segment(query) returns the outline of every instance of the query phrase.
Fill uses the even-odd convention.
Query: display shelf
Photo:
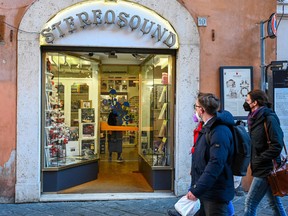
[[[61,99],[58,87],[62,84],[61,83],[55,84],[54,79],[54,75],[50,71],[50,62],[48,58],[46,61],[46,68],[45,77],[46,75],[45,84],[45,98],[46,96],[45,105],[45,134],[44,155],[45,153],[44,167],[54,167],[64,163],[65,165],[66,151],[66,145],[68,141],[69,131],[68,127],[64,123],[65,120],[63,108],[63,103],[61,103]]]
[[[173,171],[171,166],[151,166],[150,160],[149,162],[146,157],[141,156],[143,155],[139,155],[139,170],[150,185],[154,190],[171,190],[172,186]]]
[[[151,129],[147,132],[143,126],[142,128],[141,145],[141,149],[140,153],[141,153],[143,157],[147,159],[146,162],[152,166],[169,166],[169,163],[167,163],[167,155],[169,150],[167,148],[167,139],[169,120],[168,121],[169,105],[167,91],[170,87],[167,85],[159,84],[155,84],[151,90],[145,94],[150,94],[150,121]]]
[[[43,129],[43,156],[44,154],[43,167],[43,171],[59,171],[60,168],[65,169],[74,166],[81,166],[82,162],[86,161],[88,162],[100,158],[97,154],[95,121],[94,110],[93,110],[93,118],[87,117],[92,113],[82,112],[80,110],[80,118],[79,116],[79,112],[81,101],[85,101],[89,99],[89,86],[86,84],[72,84],[71,91],[66,91],[70,89],[62,83],[60,79],[54,80],[54,76],[50,69],[49,59],[47,59],[45,77],[45,107]],[[66,97],[71,97],[71,107],[64,109],[65,97],[70,103],[70,99]],[[68,123],[65,122],[65,113],[71,117],[72,124],[68,126]],[[79,121],[81,125],[79,129]],[[87,140],[93,140],[91,141],[85,141]]]
[[[97,154],[97,148],[96,137],[97,131],[96,133],[95,116],[95,109],[93,108],[83,108],[78,110],[79,128],[79,134],[80,154],[82,156],[92,156]]]
[[[76,83],[71,86],[71,118],[70,116],[71,121],[71,123],[70,121],[71,126],[79,126],[78,116],[78,111],[81,107],[81,101],[85,101],[89,100],[89,86],[86,84],[76,84]]]
[[[74,161],[69,164],[64,164],[66,165],[49,169],[43,169],[43,192],[54,192],[78,185],[97,179],[98,175],[99,167],[99,159],[84,160],[81,158]]]
[[[173,140],[173,130],[172,128],[173,122],[171,122],[173,109],[173,104],[172,83],[168,80],[171,75],[171,70],[168,69],[171,65],[163,67],[159,65],[161,67],[155,67],[155,61],[158,57],[153,57],[144,64],[141,71],[142,78],[141,83],[141,94],[140,96],[141,100],[140,104],[142,105],[139,116],[140,122],[140,139],[139,137],[140,146],[139,153],[143,162],[139,166],[139,170],[143,169],[147,171],[147,166],[150,166],[150,175],[152,175],[154,168],[166,170],[172,167],[171,159],[171,155]],[[162,56],[160,57],[167,61],[169,60]],[[146,168],[140,167],[142,166],[146,167]]]

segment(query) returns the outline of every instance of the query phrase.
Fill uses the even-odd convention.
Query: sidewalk
[[[180,198],[175,197],[175,198],[144,199],[142,200],[125,200],[97,201],[75,202],[57,202],[16,204],[0,204],[0,216],[18,216],[22,215],[37,216],[41,215],[42,216],[69,216],[73,215],[86,216],[102,216],[106,215],[121,216],[133,216],[137,215],[158,216],[162,216],[167,215],[167,210],[173,208],[175,203]],[[245,196],[241,197],[235,197],[233,201],[236,215],[237,216],[243,215]],[[263,200],[258,208],[258,216],[265,216],[272,215],[270,208],[267,204],[267,200]],[[288,210],[288,197],[284,197],[282,200],[287,212]]]

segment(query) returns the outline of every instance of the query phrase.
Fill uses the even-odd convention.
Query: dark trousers
[[[196,215],[199,216],[216,216],[214,215],[221,216],[227,216],[228,214],[228,202],[220,202],[204,200],[200,200],[201,204],[200,210],[198,211]]]

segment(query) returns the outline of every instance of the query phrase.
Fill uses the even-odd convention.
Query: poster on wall
[[[249,91],[251,91],[253,86],[253,77],[252,79],[253,71],[253,67],[249,66],[224,66],[220,68],[220,80],[221,102],[221,109],[224,109],[228,111],[233,115],[235,119],[240,120],[248,119],[247,118],[248,113],[243,109],[243,104]]]
[[[273,92],[274,102],[273,107],[274,105],[274,110],[279,118],[280,120],[280,124],[284,134],[284,141],[287,146],[288,142],[288,115],[287,117],[288,109],[287,103],[288,99],[288,71],[273,71]]]

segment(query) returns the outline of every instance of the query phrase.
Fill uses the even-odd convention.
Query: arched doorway
[[[41,105],[41,74],[39,70],[41,63],[38,34],[31,37],[31,33],[19,32],[18,39],[18,97],[17,120],[17,167],[16,202],[39,201],[41,192],[40,174],[41,166],[41,135],[41,123],[42,116]],[[179,37],[179,47],[177,51],[177,56],[176,65],[177,71],[175,79],[176,85],[176,89],[174,143],[175,158],[173,162],[175,169],[175,176],[174,189],[176,194],[186,190],[185,185],[189,184],[189,177],[186,177],[183,167],[188,170],[190,165],[182,161],[178,155],[184,154],[190,143],[186,142],[185,134],[189,134],[193,124],[186,117],[193,114],[188,114],[192,104],[187,98],[196,93],[198,88],[199,66],[199,37],[196,26],[192,18],[182,5],[175,1],[171,2],[173,11],[182,11],[177,19],[174,18],[175,14],[168,10],[164,9],[165,1],[160,1],[156,4],[147,1],[136,1],[140,4],[160,14],[172,24]],[[68,1],[51,5],[44,1],[38,1],[31,6],[26,13],[21,22],[20,29],[30,31],[32,27],[34,32],[39,32],[52,15],[56,14],[62,9],[67,8],[72,5],[76,1]],[[48,13],[43,13],[43,8],[51,8]],[[184,28],[181,24],[184,19],[187,23]],[[36,14],[41,14],[37,20],[33,19]],[[188,92],[187,87],[192,89]],[[33,27],[29,25],[33,22]],[[133,6],[132,0],[131,5]]]

